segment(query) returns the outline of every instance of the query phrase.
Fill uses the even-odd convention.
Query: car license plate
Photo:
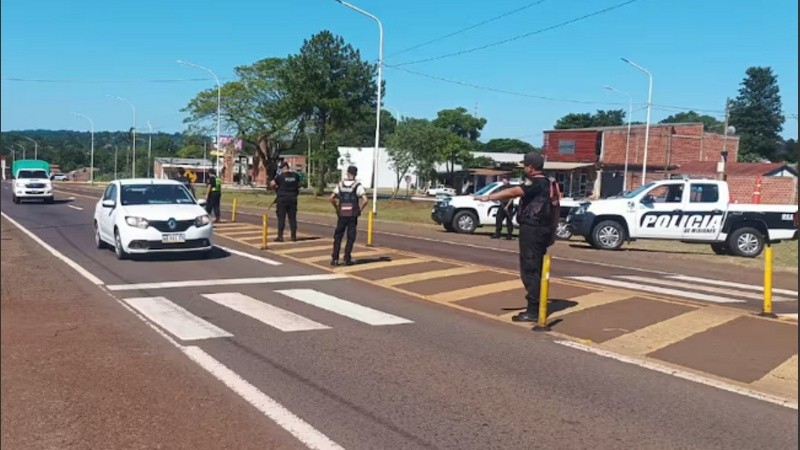
[[[162,234],[162,243],[185,243],[185,233],[169,233],[167,234]]]

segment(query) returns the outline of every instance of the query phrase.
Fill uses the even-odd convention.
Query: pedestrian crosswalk
[[[160,296],[126,298],[122,300],[150,321],[179,339],[186,341],[190,341],[229,337],[233,337],[234,333],[212,323],[214,318],[202,317],[178,304],[176,300]],[[236,313],[253,319],[271,328],[284,332],[299,332],[328,330],[333,327],[288,310],[239,292],[200,293],[202,298]],[[411,320],[378,310],[313,289],[287,289],[272,291],[267,297],[274,301],[291,299],[357,322],[371,326],[381,326],[413,324]],[[187,307],[198,306],[186,301]]]
[[[669,275],[657,277],[647,277],[636,275],[616,275],[612,277],[603,278],[592,276],[578,276],[568,277],[568,279],[595,284],[651,293],[715,303],[744,303],[748,301],[757,301],[763,298],[763,290],[762,286],[680,275]],[[797,302],[798,291],[783,289],[773,289],[773,302]]]

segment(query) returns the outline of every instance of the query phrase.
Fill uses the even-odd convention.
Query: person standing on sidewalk
[[[337,185],[330,197],[331,202],[337,212],[338,219],[335,231],[331,262],[331,266],[338,266],[342,239],[346,230],[347,238],[344,255],[345,265],[352,265],[352,251],[356,238],[358,217],[367,205],[368,201],[364,187],[355,180],[358,169],[354,166],[348,166],[346,178]]]
[[[536,153],[528,153],[524,158],[523,165],[527,176],[523,185],[514,187],[493,194],[476,197],[481,201],[499,201],[520,197],[520,202],[517,212],[517,220],[520,225],[519,248],[520,270],[521,278],[525,287],[527,304],[526,310],[512,317],[514,322],[532,322],[537,321],[543,260],[548,248],[555,242],[555,232],[560,216],[560,196],[558,184],[543,174],[544,158]]]
[[[217,177],[215,169],[210,169],[208,173],[206,199],[206,211],[210,214],[213,212],[215,216],[215,222],[220,222],[221,190],[221,179]]]
[[[284,229],[287,215],[288,215],[291,235],[291,239],[293,242],[297,240],[297,203],[300,186],[299,178],[298,174],[290,170],[288,163],[284,162],[280,166],[281,172],[270,183],[271,188],[276,191],[278,227],[276,242],[283,242]]]
[[[503,223],[505,221],[507,228],[507,240],[512,240],[514,228],[513,220],[513,216],[515,208],[513,199],[508,199],[501,201],[496,216],[496,226],[494,235],[492,235],[491,239],[499,239],[502,233]],[[508,177],[502,177],[502,186],[496,191],[499,192],[511,188]]]

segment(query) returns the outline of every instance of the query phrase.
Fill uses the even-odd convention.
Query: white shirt
[[[366,191],[362,184],[359,183],[355,193],[358,198],[366,195]],[[342,183],[346,187],[351,187],[355,183],[359,182],[356,180],[343,180]],[[334,195],[339,196],[340,192],[339,188],[340,184],[338,182],[333,192]]]

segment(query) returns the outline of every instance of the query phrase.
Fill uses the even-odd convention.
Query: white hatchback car
[[[170,180],[146,179],[124,179],[111,182],[96,206],[94,216],[95,241],[98,248],[102,248],[109,244],[113,246],[118,259],[124,259],[130,254],[141,254],[165,252],[200,252],[207,256],[213,248],[213,227],[209,216],[203,207],[205,200],[197,201],[181,182]]]

